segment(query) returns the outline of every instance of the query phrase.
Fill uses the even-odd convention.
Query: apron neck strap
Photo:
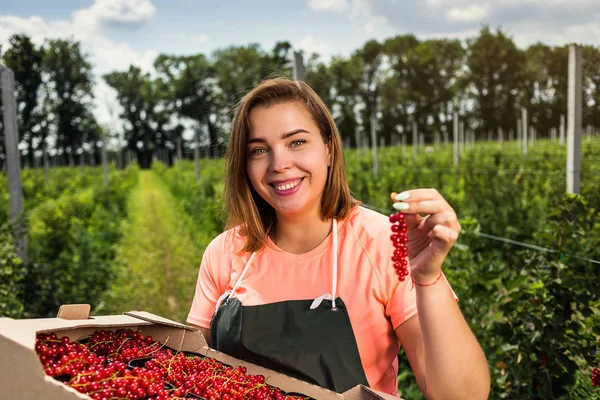
[[[236,290],[243,279],[257,253],[258,252],[253,252],[251,256],[245,266],[233,287],[231,292],[231,296],[235,295]]]
[[[313,301],[310,308],[313,309],[317,308],[324,299],[332,300],[332,309],[337,311],[336,302],[336,297],[338,274],[338,239],[337,220],[333,218],[332,236],[333,246],[332,257],[332,287],[331,292],[320,296]],[[257,253],[253,252],[233,287],[228,297],[234,297],[237,289],[251,265]]]

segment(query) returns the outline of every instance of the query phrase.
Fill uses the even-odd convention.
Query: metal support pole
[[[375,125],[376,119],[373,115],[371,118],[371,122],[370,126],[371,130],[371,142],[372,146],[373,166],[373,174],[375,178],[379,178],[379,169],[378,156],[377,135]]]
[[[459,126],[458,113],[454,111],[453,118],[453,151],[454,149],[453,160],[454,166],[458,166],[459,162]]]
[[[293,76],[294,80],[301,81],[305,81],[306,79],[306,71],[304,66],[302,53],[294,50]]]
[[[20,156],[18,148],[19,136],[17,122],[14,77],[13,71],[1,65],[0,66],[0,82],[2,90],[3,118],[6,152],[6,163],[9,187],[10,203],[10,217],[14,235],[17,255],[21,258],[24,263],[27,263],[27,245],[24,225],[22,221],[24,206],[21,176]]]
[[[581,162],[581,158],[582,102],[583,98],[582,89],[582,54],[581,47],[572,43],[569,48],[568,99],[568,121],[567,144],[567,193],[580,194]]]

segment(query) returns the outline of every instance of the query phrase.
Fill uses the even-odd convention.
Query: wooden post
[[[582,102],[583,98],[582,89],[582,56],[581,47],[572,43],[569,48],[568,91],[568,118],[567,147],[567,193],[580,194],[581,162],[581,142]]]
[[[464,121],[460,120],[459,121],[459,154],[463,154],[465,150],[465,134]]]
[[[454,111],[453,118],[453,148],[454,152],[453,153],[453,162],[454,166],[458,166],[459,164],[459,126],[458,113]]]
[[[374,115],[371,118],[370,131],[372,148],[373,166],[373,174],[375,178],[379,178],[379,172],[378,153],[377,138],[377,134],[375,125],[376,123],[376,119]]]
[[[301,81],[305,81],[306,79],[306,72],[303,61],[302,53],[297,51],[294,51],[293,56],[294,56],[293,69],[293,76],[294,80]]]
[[[19,137],[17,121],[14,79],[13,71],[0,64],[0,85],[2,89],[3,119],[6,157],[5,159],[8,179],[10,202],[10,219],[16,244],[16,253],[23,262],[27,264],[27,245],[26,241],[25,228],[22,220],[24,207],[22,184],[21,177],[20,154],[18,148]]]
[[[527,109],[523,107],[521,111],[522,115],[522,150],[525,157],[527,157],[528,151],[528,135],[529,131],[528,122],[528,116]]]
[[[447,131],[443,131],[443,134],[442,132],[444,146],[447,146],[449,142],[449,136]]]
[[[417,122],[413,120],[412,125],[412,140],[413,152],[413,156],[416,160],[418,153],[418,127]]]
[[[106,141],[103,137],[102,144],[101,155],[103,167],[105,186],[106,184],[107,191],[109,188],[109,172],[107,154],[106,145]]]
[[[434,135],[434,148],[437,149],[439,148],[440,144],[440,135],[438,131],[436,131]]]
[[[502,127],[498,127],[498,143],[500,147],[502,147],[503,141],[503,131]]]
[[[591,140],[592,134],[592,125],[588,124],[586,130],[586,138],[588,142]]]
[[[401,142],[402,156],[404,157],[406,154],[407,141],[406,136],[406,132],[403,132],[403,133],[401,137]]]
[[[194,154],[195,174],[195,180],[197,183],[200,179],[200,136],[199,127],[196,131],[196,146],[194,150]]]
[[[517,120],[517,147],[518,149],[522,147],[522,121],[519,117]]]
[[[559,144],[562,146],[566,145],[565,144],[565,115],[563,114],[560,115],[559,135]]]

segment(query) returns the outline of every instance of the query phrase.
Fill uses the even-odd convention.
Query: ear
[[[330,140],[326,145],[327,157],[327,166],[329,167],[331,166],[332,154],[332,150],[331,152],[332,146],[332,144]]]

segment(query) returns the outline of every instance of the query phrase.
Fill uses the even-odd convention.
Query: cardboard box
[[[0,399],[36,399],[59,400],[88,399],[91,398],[46,375],[35,351],[36,333],[55,332],[60,336],[68,336],[72,341],[88,335],[99,329],[114,330],[121,328],[136,329],[178,351],[189,351],[203,354],[229,365],[243,364],[247,369],[248,374],[256,375],[261,374],[268,378],[268,383],[285,391],[301,393],[316,399],[331,400],[337,399],[356,400],[396,400],[400,398],[359,385],[342,394],[337,393],[235,358],[209,348],[202,334],[194,328],[142,311],[131,311],[121,315],[89,317],[90,305],[69,305],[61,307],[56,318],[17,320],[6,318],[0,318]]]

